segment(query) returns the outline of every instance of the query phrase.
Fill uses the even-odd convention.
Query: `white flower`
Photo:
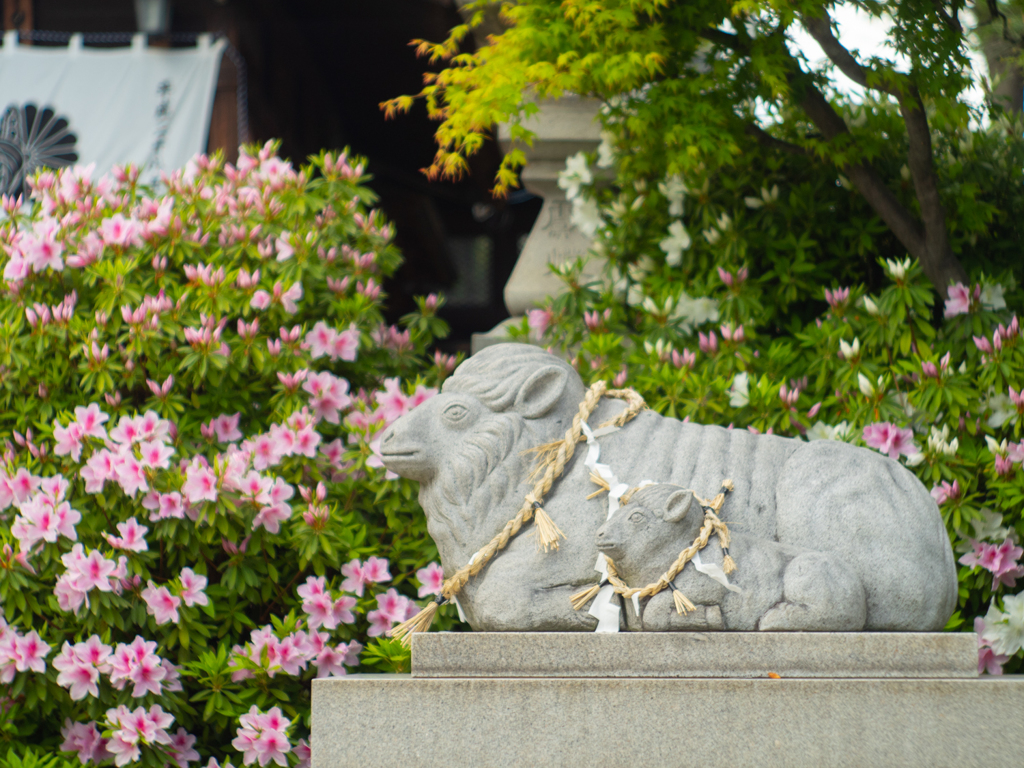
[[[981,519],[971,520],[971,526],[973,534],[972,538],[976,540],[1002,541],[1009,537],[1016,541],[1016,533],[1012,528],[1003,525],[1004,519],[1002,514],[983,507],[979,511]]]
[[[831,440],[835,439],[835,428],[821,421],[817,421],[812,427],[807,430],[806,437],[808,441],[823,440]]]
[[[875,388],[871,381],[862,373],[858,373],[858,385],[860,390],[865,396],[870,398],[875,395]]]
[[[1017,413],[1016,408],[1007,394],[996,394],[990,396],[985,403],[985,407],[993,411],[987,420],[988,426],[994,429],[1002,428],[1007,422],[1016,420]]]
[[[682,179],[680,175],[671,175],[658,185],[659,190],[669,201],[669,215],[673,217],[677,217],[682,215],[684,210],[683,203],[684,197],[689,191]]]
[[[709,228],[702,231],[705,238],[710,244],[714,245],[720,238],[720,234],[717,229]]]
[[[834,438],[838,440],[846,441],[850,440],[854,433],[854,428],[845,420],[834,426]]]
[[[730,395],[730,405],[737,408],[745,406],[749,404],[749,375],[745,372],[741,372],[735,376],[729,391]]]
[[[844,359],[849,360],[854,360],[858,358],[860,353],[860,344],[859,339],[855,337],[852,344],[848,344],[845,340],[840,339],[840,351]]]
[[[745,197],[744,200],[748,208],[757,209],[774,202],[777,201],[779,192],[777,183],[769,190],[763,186],[761,190],[761,197]]]
[[[589,237],[593,236],[603,225],[598,204],[593,199],[577,197],[572,202],[572,209],[571,220],[580,232]]]
[[[994,455],[1005,455],[1007,451],[1007,441],[1005,437],[1001,444],[989,435],[985,435],[985,439],[988,449]]]
[[[601,141],[598,147],[598,159],[596,163],[597,167],[603,169],[612,167],[615,163],[614,142],[615,135],[609,131],[600,131]]]
[[[955,456],[959,446],[958,438],[949,439],[950,430],[948,425],[944,425],[941,431],[932,425],[927,442],[927,446],[929,451],[934,454],[944,454],[948,456]]]
[[[876,316],[880,314],[880,311],[878,307],[869,297],[865,295],[862,299],[862,303],[865,310],[871,315]]]
[[[905,461],[908,467],[915,467],[922,463],[926,458],[924,453],[919,452],[908,455]]]
[[[719,318],[717,301],[708,297],[692,298],[684,291],[680,295],[671,319],[682,321],[684,326],[698,326],[708,322],[717,322]]]
[[[681,262],[682,251],[690,248],[691,240],[689,234],[686,232],[681,221],[675,220],[669,227],[669,237],[663,239],[659,244],[660,249],[666,254],[666,263],[671,266],[678,266]]]
[[[567,158],[565,170],[560,172],[557,183],[559,187],[565,191],[567,200],[574,200],[579,194],[581,186],[592,182],[592,177],[584,152],[579,152]]]
[[[995,284],[983,283],[980,298],[982,304],[986,309],[995,310],[1006,308],[1006,303],[1004,297],[1004,287],[996,282]]]
[[[984,619],[986,627],[982,637],[991,644],[993,651],[997,654],[1013,655],[1024,646],[1024,593],[1004,597],[1003,602],[1005,612],[1000,612],[993,603]]]
[[[910,256],[901,261],[897,260],[885,259],[886,270],[893,279],[897,280],[901,280],[905,277],[907,270],[910,268],[911,262]]]

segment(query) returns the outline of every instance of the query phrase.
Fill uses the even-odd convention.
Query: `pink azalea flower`
[[[145,472],[146,465],[132,455],[124,455],[116,468],[116,479],[126,494],[132,497],[140,490],[144,492],[149,490]]]
[[[180,595],[186,606],[190,607],[194,605],[203,606],[207,605],[209,601],[204,591],[208,581],[207,577],[200,575],[194,573],[192,569],[187,567],[182,569],[179,579],[182,589]]]
[[[402,392],[398,377],[385,379],[385,388],[383,392],[378,392],[374,394],[375,401],[381,409],[385,421],[388,425],[409,411],[409,398]]]
[[[188,768],[189,763],[200,760],[200,755],[193,747],[197,737],[187,733],[184,728],[179,728],[176,734],[170,737],[169,753],[175,760],[179,768]]]
[[[330,327],[323,321],[319,321],[314,326],[312,330],[308,332],[305,338],[305,342],[309,349],[311,359],[315,359],[332,353],[334,344],[338,337],[338,332],[334,329]]]
[[[314,429],[312,425],[308,425],[295,433],[295,437],[294,454],[301,455],[311,458],[315,458],[317,453],[316,449],[321,440],[320,434]]]
[[[311,768],[311,750],[305,739],[300,739],[292,750],[292,752],[298,759],[295,768]]]
[[[303,601],[302,608],[307,615],[306,625],[311,630],[315,630],[321,626],[331,629],[336,628],[338,623],[333,614],[333,601],[328,594],[316,594]]]
[[[70,455],[76,463],[80,460],[82,449],[82,428],[73,421],[66,428],[55,423],[53,429],[53,436],[56,442],[54,449],[55,455],[60,456]]]
[[[342,646],[335,648],[326,645],[318,654],[313,663],[317,668],[317,678],[322,678],[331,675],[341,676],[347,674],[344,664],[346,647]]]
[[[218,442],[225,443],[235,442],[242,439],[242,434],[238,428],[240,417],[240,413],[237,412],[232,415],[222,414],[215,419],[213,423],[214,429],[216,433]]]
[[[271,296],[266,290],[260,290],[255,292],[250,301],[250,306],[258,310],[266,310],[271,305]]]
[[[978,675],[986,671],[991,675],[999,675],[1003,674],[1002,666],[1009,660],[1010,656],[996,654],[989,644],[983,637],[986,627],[984,618],[979,616],[974,619],[974,630],[978,637]]]
[[[363,578],[368,582],[381,583],[389,580],[392,578],[389,572],[389,564],[387,559],[374,557],[370,557],[363,567]]]
[[[106,429],[101,425],[110,419],[107,414],[102,411],[95,402],[86,407],[77,406],[74,411],[75,415],[75,421],[81,429],[83,437],[92,437],[103,440],[107,439],[107,434]]]
[[[57,684],[69,689],[69,695],[73,701],[79,701],[88,695],[99,697],[98,683],[99,679],[99,672],[95,666],[78,659],[70,644],[65,642],[60,655],[54,659],[53,666],[58,671]]]
[[[195,458],[186,471],[186,481],[181,490],[190,503],[195,504],[205,500],[215,502],[218,496],[217,483],[217,478],[213,471],[199,463]]]
[[[122,416],[119,421],[117,426],[110,430],[109,439],[115,442],[127,445],[137,442],[144,437],[143,431],[140,429],[140,425],[136,419],[128,416]]]
[[[356,598],[342,595],[334,603],[332,610],[332,615],[336,626],[338,623],[351,624],[355,622],[355,617],[351,609],[356,606]]]
[[[296,302],[302,298],[303,294],[303,288],[301,283],[296,283],[281,294],[281,304],[285,311],[290,314],[294,314],[298,308]]]
[[[373,610],[368,612],[366,617],[370,624],[367,634],[371,637],[376,637],[381,636],[390,630],[394,622],[389,616],[378,610]]]
[[[391,621],[400,622],[405,620],[408,605],[410,601],[406,597],[399,594],[394,588],[390,588],[385,594],[377,595],[376,599],[380,613],[390,619]]]
[[[432,562],[426,567],[416,571],[416,578],[420,581],[421,585],[418,591],[418,597],[422,598],[427,596],[440,594],[444,582],[443,569],[436,562]]]
[[[19,468],[15,475],[9,478],[7,483],[15,501],[19,504],[23,502],[31,496],[40,486],[42,478],[32,475],[24,468]]]
[[[99,551],[94,550],[85,556],[81,544],[76,544],[71,553],[62,556],[62,561],[74,575],[76,589],[87,593],[95,588],[102,592],[108,592],[112,590],[110,578],[117,566],[115,562],[104,557]]]
[[[106,743],[96,726],[95,721],[84,723],[73,722],[69,719],[65,719],[64,727],[60,730],[64,740],[59,749],[66,752],[76,752],[80,761],[83,766],[90,762],[99,763],[107,759],[111,756],[105,747]]]
[[[144,467],[153,468],[168,469],[170,465],[170,458],[174,455],[175,451],[172,447],[166,445],[160,441],[151,441],[140,443],[141,460]]]
[[[129,551],[139,552],[148,550],[148,545],[144,537],[148,531],[148,527],[139,524],[136,518],[132,517],[125,522],[115,524],[121,536],[115,537],[110,534],[103,534],[113,548]]]
[[[889,455],[890,459],[897,459],[901,454],[910,455],[918,451],[913,441],[913,431],[907,427],[902,429],[888,422],[878,422],[865,427],[863,432],[865,441],[867,445]]]
[[[553,320],[553,315],[551,311],[546,309],[534,309],[526,311],[527,320],[533,340],[540,340],[544,335]]]
[[[33,671],[40,673],[45,673],[46,665],[44,660],[51,650],[51,646],[41,640],[36,631],[32,631],[23,637],[15,638],[14,649],[14,659],[15,667],[18,672]]]
[[[356,360],[359,350],[361,334],[354,324],[344,331],[339,332],[333,343],[329,355],[332,360],[337,359],[350,362]]]
[[[363,596],[365,584],[367,580],[364,571],[361,561],[358,559],[354,559],[341,567],[341,571],[342,575],[347,577],[342,583],[341,588],[345,591],[351,592],[360,597]]]
[[[102,220],[99,231],[105,245],[112,246],[125,247],[138,241],[141,227],[138,222],[125,218],[122,214],[118,213]]]
[[[970,311],[971,301],[971,294],[969,289],[963,283],[959,282],[950,286],[948,290],[948,297],[945,303],[944,312],[944,318],[950,318],[960,314],[965,314]]]
[[[172,492],[168,494],[161,494],[159,498],[159,509],[155,518],[156,520],[173,518],[180,519],[184,518],[184,508],[181,494],[177,492]],[[150,520],[155,519],[151,513]]]
[[[325,577],[317,577],[309,576],[304,584],[300,585],[296,590],[299,597],[306,600],[318,595],[323,595],[327,593],[326,582]]]
[[[114,455],[108,449],[100,449],[91,456],[84,467],[80,469],[79,474],[86,481],[85,488],[86,493],[101,493],[106,481],[116,477],[116,464]]]
[[[956,500],[960,498],[962,493],[958,481],[954,480],[953,484],[943,481],[933,487],[930,493],[936,502],[940,506],[948,500]]]
[[[147,606],[147,612],[155,617],[157,625],[170,622],[176,624],[180,621],[178,610],[182,599],[172,595],[166,587],[156,587],[151,580],[147,588],[142,591],[141,595]]]
[[[254,530],[262,525],[269,532],[275,534],[280,533],[280,524],[290,518],[293,510],[289,504],[275,504],[261,508],[253,520],[252,529]]]

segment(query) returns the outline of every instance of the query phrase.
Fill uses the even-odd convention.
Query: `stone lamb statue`
[[[681,614],[675,609],[670,590],[663,591],[645,600],[640,613],[642,629],[658,631],[691,629],[856,631],[864,629],[867,612],[866,591],[858,574],[836,553],[810,550],[748,535],[738,528],[730,535],[729,554],[743,565],[723,584],[689,564],[674,578],[673,585],[697,606],[693,613]],[[597,530],[597,548],[614,561],[619,577],[630,585],[642,586],[656,581],[680,552],[695,540],[704,520],[704,513],[692,492],[669,484],[654,484],[640,489]],[[701,565],[722,565],[724,558],[720,541],[713,536],[699,553]]]
[[[953,553],[936,504],[918,479],[898,463],[878,453],[834,441],[813,442],[686,423],[645,410],[619,430],[599,437],[602,462],[612,467],[617,478],[632,487],[648,481],[677,485],[709,499],[727,477],[735,483],[719,514],[731,531],[752,541],[775,542],[792,567],[803,554],[820,553],[799,562],[825,563],[819,577],[850,580],[849,593],[864,596],[864,620],[843,614],[831,625],[812,610],[773,624],[776,628],[816,630],[858,628],[880,631],[933,631],[942,629],[956,604],[957,584]],[[562,438],[587,390],[570,365],[538,348],[518,343],[490,346],[463,363],[445,383],[442,392],[395,422],[381,438],[384,465],[398,474],[421,482],[419,498],[447,575],[463,567],[516,513],[530,487],[531,448]],[[575,611],[569,597],[596,582],[597,533],[607,519],[608,494],[586,499],[595,489],[584,461],[586,450],[578,449],[542,505],[567,537],[556,552],[539,551],[536,540],[524,529],[457,595],[468,622],[477,631],[591,631],[598,621],[585,610]],[[624,409],[622,401],[605,398],[589,418],[594,427]],[[743,572],[760,567],[757,557],[746,560],[736,551],[737,579],[760,578]],[[789,568],[772,566],[778,590],[787,595]],[[642,629],[641,618],[629,610],[622,614],[625,629]],[[669,563],[653,563],[652,568],[664,570]]]

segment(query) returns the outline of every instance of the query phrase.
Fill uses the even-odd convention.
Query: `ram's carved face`
[[[491,411],[472,395],[458,394],[439,394],[421,404],[386,430],[380,444],[382,459],[386,467],[397,474],[424,483],[430,483],[442,468],[460,449],[460,445],[481,419],[491,416]]]

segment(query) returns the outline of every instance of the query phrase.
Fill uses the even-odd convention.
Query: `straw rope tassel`
[[[678,615],[684,615],[689,612],[696,610],[696,606],[673,584],[669,584],[672,589],[674,604]]]
[[[570,599],[574,610],[579,610],[583,607],[601,591],[602,583],[597,583],[571,596]]]
[[[443,596],[439,595],[413,617],[395,627],[387,633],[391,637],[399,639],[403,646],[409,647],[412,633],[417,632],[425,632],[429,630],[438,609],[444,600]]]
[[[546,552],[550,549],[559,550],[559,537],[566,540],[566,536],[545,511],[538,501],[533,502],[534,512],[534,522],[535,528],[538,538],[538,548]]]

